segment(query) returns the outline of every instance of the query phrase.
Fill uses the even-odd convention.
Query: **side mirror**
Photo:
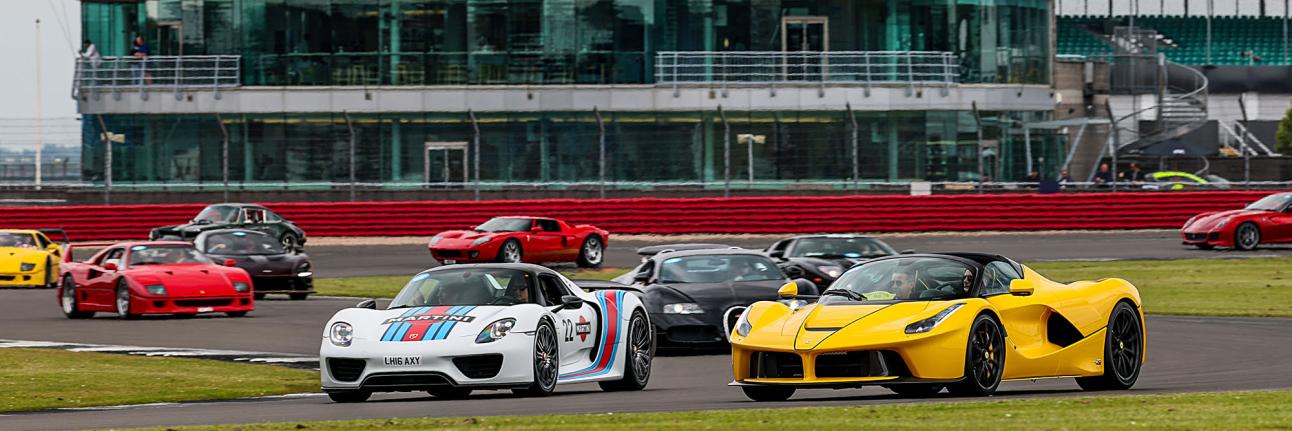
[[[1028,296],[1033,294],[1035,290],[1035,285],[1031,281],[1023,279],[1015,279],[1010,282],[1009,290],[1010,294],[1018,296]]]
[[[795,298],[798,294],[799,290],[797,282],[788,282],[778,289],[778,296],[783,299],[791,299]]]
[[[544,231],[541,227],[532,227],[530,231],[532,233],[540,233]]]
[[[815,282],[812,281],[805,278],[797,278],[790,281],[797,286],[797,295],[801,295],[814,296],[819,294],[818,287]]]
[[[644,273],[638,273],[634,275],[633,280],[635,282],[639,282],[645,284],[649,284],[651,277],[649,272]]]
[[[772,250],[767,252],[768,256],[774,258],[778,259],[783,258],[784,252],[783,250]]]
[[[376,299],[368,299],[360,302],[354,308],[363,308],[376,310]]]
[[[583,299],[577,296],[571,295],[566,295],[561,297],[562,303],[562,308],[572,310],[580,309],[584,303]]]
[[[227,267],[232,267],[236,266],[236,260],[232,259],[227,259],[223,261],[223,265]]]
[[[913,249],[904,249],[899,252],[899,254],[914,254],[917,252]]]
[[[107,262],[102,265],[102,269],[109,271],[117,271],[118,269],[118,265],[114,262]]]

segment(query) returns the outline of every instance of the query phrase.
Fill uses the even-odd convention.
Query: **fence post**
[[[468,115],[472,125],[473,133],[473,171],[474,177],[474,200],[480,201],[480,188],[481,184],[480,179],[480,132],[477,118],[473,111],[469,109]]]
[[[356,135],[353,127],[352,120],[348,112],[343,112],[344,117],[346,122],[349,134],[349,199],[351,202],[355,201],[356,195],[356,174],[355,170],[356,162]]]
[[[105,182],[104,195],[104,201],[105,205],[111,205],[112,175],[113,171],[112,164],[112,140],[102,115],[96,115],[101,129],[101,138],[104,142],[105,146],[104,177]]]
[[[223,136],[222,145],[222,169],[223,191],[223,202],[229,202],[229,134],[220,114],[216,112],[216,118]]]
[[[731,181],[730,172],[730,126],[723,109],[722,105],[718,105],[718,112],[724,127],[723,137],[724,147],[724,197],[730,197],[730,185]]]
[[[859,191],[859,148],[858,144],[859,130],[858,124],[855,117],[855,114],[849,102],[846,107],[850,122],[851,128],[852,172],[853,187],[854,191]]]
[[[599,194],[601,199],[605,199],[606,177],[606,134],[603,119],[599,111],[598,107],[594,106],[594,114],[596,118],[599,132],[599,178],[600,182],[599,189]]]
[[[984,146],[982,121],[980,112],[975,101],[971,101],[971,106],[975,120],[977,149],[978,172],[979,176],[978,183],[978,192],[983,194],[983,189],[985,177],[984,166],[983,146]]]

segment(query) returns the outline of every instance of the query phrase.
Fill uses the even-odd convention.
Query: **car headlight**
[[[665,304],[662,308],[662,312],[665,314],[702,314],[704,312],[698,304],[694,303],[674,303],[672,304]]]
[[[302,271],[297,273],[297,276],[303,278],[307,278],[313,276],[312,272],[308,271]]]
[[[818,271],[822,273],[827,275],[832,278],[838,278],[842,274],[843,270],[842,266],[832,265],[821,265],[816,267]]]
[[[152,295],[167,295],[167,291],[164,285],[158,284],[154,284],[156,285],[151,285],[145,286],[145,290]]]
[[[929,332],[943,321],[954,312],[963,306],[963,303],[956,303],[938,313],[931,317],[912,323],[905,328],[905,333],[909,334],[913,334]]]
[[[752,329],[752,325],[748,319],[749,310],[745,310],[738,319],[735,326],[735,332],[739,335],[743,337],[748,335]]]
[[[476,343],[487,343],[495,341],[502,338],[507,335],[514,326],[516,321],[513,317],[496,321],[486,326],[476,338]]]
[[[434,235],[430,240],[428,245],[430,246],[434,246],[444,238],[439,235]]]
[[[486,243],[492,240],[492,237],[485,236],[487,237],[482,237],[475,240],[469,245],[473,247]]]
[[[250,291],[251,287],[250,283],[244,282],[233,282],[233,286],[236,292],[245,293]]]
[[[36,268],[37,264],[35,263],[22,263],[20,266],[20,271],[23,272],[33,271]]]
[[[343,322],[336,322],[330,327],[329,334],[330,341],[335,345],[341,347],[347,347],[351,345],[353,338],[353,329],[350,324]]]

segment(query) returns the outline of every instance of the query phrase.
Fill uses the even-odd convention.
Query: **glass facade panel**
[[[965,83],[1049,83],[1050,27],[1049,0],[307,0],[158,0],[156,8],[130,2],[83,0],[83,33],[97,44],[105,55],[127,55],[133,35],[144,35],[156,54],[242,54],[245,85],[591,84],[653,83],[654,54],[661,51],[771,51],[794,50],[866,51],[949,51],[958,54]]]

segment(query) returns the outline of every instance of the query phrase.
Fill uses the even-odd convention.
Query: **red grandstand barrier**
[[[593,224],[617,234],[875,232],[1179,228],[1188,218],[1201,212],[1239,208],[1271,192],[1223,191],[1219,192],[1130,192],[1124,193],[948,195],[926,196],[805,196],[710,198],[567,199],[540,200],[299,203],[271,203],[265,205],[301,226],[311,236],[429,236],[444,230],[465,228],[497,215],[529,215],[557,217],[572,223]],[[203,204],[39,207],[0,207],[0,228],[64,228],[75,241],[145,238],[152,227],[185,222],[203,208]]]

